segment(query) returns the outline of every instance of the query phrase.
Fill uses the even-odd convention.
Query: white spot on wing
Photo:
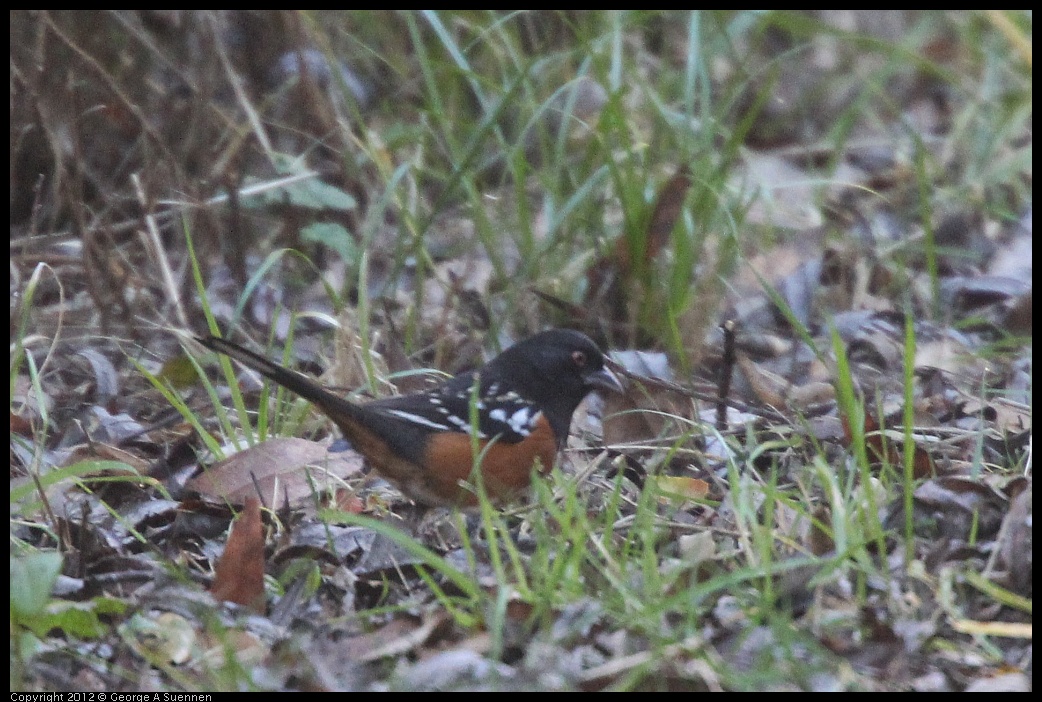
[[[501,408],[497,408],[489,412],[489,418],[497,422],[507,425],[512,432],[521,436],[528,436],[541,413],[532,407],[525,406],[518,409],[508,416],[505,409]]]
[[[515,412],[507,422],[513,431],[523,436],[529,435],[539,412],[530,407],[523,407]]]

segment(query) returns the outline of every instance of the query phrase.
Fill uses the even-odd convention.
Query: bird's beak
[[[588,374],[584,377],[586,384],[592,388],[606,390],[611,392],[620,393],[624,393],[624,388],[616,374],[609,369],[605,367]]]

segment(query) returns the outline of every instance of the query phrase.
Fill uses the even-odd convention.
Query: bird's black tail
[[[359,413],[359,407],[325,389],[317,383],[298,373],[275,363],[262,356],[224,339],[211,336],[205,338],[197,337],[197,341],[211,350],[224,354],[311,402],[332,417],[355,418]]]

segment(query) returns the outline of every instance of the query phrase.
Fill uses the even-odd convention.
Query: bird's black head
[[[566,436],[573,412],[586,395],[594,389],[603,389],[617,392],[622,390],[619,380],[605,365],[605,357],[595,343],[582,332],[563,329],[552,329],[532,336],[512,346],[490,362],[487,375],[483,372],[482,385],[495,378],[504,380],[506,385],[542,408],[559,436]]]

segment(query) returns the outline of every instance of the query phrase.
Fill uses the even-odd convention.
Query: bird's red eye
[[[585,353],[581,351],[577,350],[572,352],[571,357],[573,362],[577,368],[584,368],[587,362],[587,357]]]

